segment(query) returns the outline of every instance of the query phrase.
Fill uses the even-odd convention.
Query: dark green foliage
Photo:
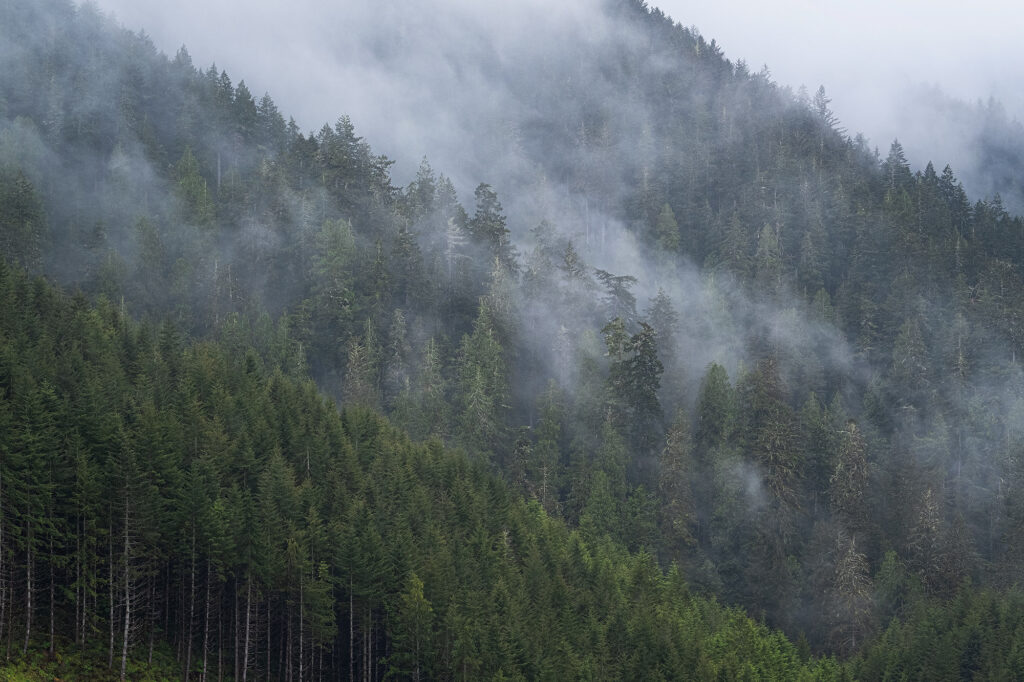
[[[8,259],[25,267],[35,268],[40,265],[48,230],[41,199],[30,181],[22,171],[15,172],[5,168],[0,162],[0,251]]]
[[[476,211],[468,226],[471,235],[484,247],[487,257],[486,262],[499,264],[509,271],[517,270],[516,254],[506,222],[502,207],[493,188],[482,182],[475,190],[476,204]]]
[[[415,446],[379,417],[359,407],[338,414],[310,383],[262,368],[263,360],[250,351],[239,355],[218,344],[153,343],[151,332],[108,308],[90,309],[5,266],[0,275],[4,295],[0,329],[3,437],[3,562],[0,573],[6,582],[35,570],[27,586],[38,599],[30,608],[4,594],[6,625],[24,627],[30,651],[44,645],[47,620],[52,617],[61,646],[104,670],[94,651],[113,633],[117,671],[123,644],[132,670],[144,668],[148,640],[177,645],[177,660],[194,675],[238,661],[228,678],[296,675],[300,665],[310,675],[362,674],[416,678],[487,676],[590,675],[621,677],[677,676],[700,664],[727,676],[736,670],[828,672],[832,662],[799,663],[793,645],[736,612],[690,595],[677,573],[664,574],[647,554],[631,555],[606,537],[620,534],[618,502],[624,480],[621,442],[600,456],[579,534],[545,513],[538,504],[517,498],[481,465],[432,443]],[[30,343],[64,329],[62,346]],[[70,364],[77,368],[55,386],[46,379]],[[129,357],[147,347],[142,366],[131,367]],[[541,441],[558,440],[557,431],[544,427]],[[25,315],[29,295],[39,312]],[[127,642],[121,628],[131,618]],[[160,379],[172,367],[174,381]]]
[[[883,161],[842,129],[825,93],[798,97],[640,1],[610,3],[614,24],[642,40],[598,41],[579,48],[579,58],[533,70],[522,81],[537,120],[503,120],[531,181],[479,183],[470,216],[451,181],[424,161],[407,188],[393,186],[390,160],[375,153],[347,116],[308,134],[215,66],[197,70],[184,48],[168,60],[142,36],[115,29],[88,4],[43,0],[0,3],[0,197],[0,457],[0,640],[12,652],[50,647],[48,614],[54,614],[54,639],[117,669],[127,629],[128,660],[161,643],[184,676],[262,673],[283,679],[321,669],[354,676],[533,677],[797,677],[810,649],[863,655],[852,668],[865,677],[1014,676],[1018,597],[1010,591],[1000,626],[980,604],[1020,582],[1024,532],[1020,357],[1024,352],[1024,225],[996,198],[971,201],[951,169],[914,171],[896,142]],[[779,635],[686,592],[689,584],[805,639],[800,655]],[[635,273],[593,269],[621,245],[646,259]],[[71,301],[10,267],[10,262],[83,291]],[[533,182],[565,187],[538,202]],[[631,230],[627,244],[611,243],[614,223]],[[841,673],[827,661],[812,664],[824,677]],[[382,409],[415,445],[380,420]],[[347,407],[340,419],[321,391]]]
[[[965,591],[947,603],[943,604],[928,600],[919,602],[903,619],[894,621],[864,653],[853,661],[851,671],[860,679],[883,679],[896,676],[911,680],[959,679],[1018,679],[1024,671],[1021,649],[1023,601],[1019,590],[1015,589],[1000,595],[989,591]]]

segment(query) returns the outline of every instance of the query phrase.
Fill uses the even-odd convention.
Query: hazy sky
[[[707,39],[716,39],[730,60],[744,59],[754,72],[766,63],[777,82],[795,88],[804,83],[812,93],[820,83],[826,86],[837,115],[850,132],[863,132],[884,154],[894,136],[905,142],[912,162],[921,164],[933,155],[939,163],[945,155],[938,134],[913,129],[914,105],[906,93],[923,84],[937,85],[950,95],[970,101],[996,96],[1017,119],[1024,119],[1024,6],[1005,0],[862,0],[856,3],[833,0],[665,0],[655,4],[684,25],[696,25]],[[382,140],[376,127],[388,113],[368,104],[388,98],[388,107],[415,106],[427,93],[383,91],[384,73],[370,62],[379,54],[392,57],[398,48],[388,42],[406,38],[383,33],[375,37],[367,56],[367,38],[353,34],[388,25],[389,18],[419,13],[429,24],[429,3],[392,0],[262,0],[255,2],[225,0],[95,0],[131,29],[144,28],[159,48],[172,55],[183,42],[202,69],[214,61],[237,81],[242,78],[257,96],[269,90],[285,114],[294,116],[303,129],[312,129],[347,112],[373,145],[393,156],[419,155],[427,150],[387,148],[412,137]],[[554,21],[584,22],[595,0],[564,0],[558,4],[536,0],[440,0],[465,18],[467,40],[484,24],[498,36],[515,34],[516,16],[541,10]],[[934,138],[937,151],[926,150]]]
[[[997,97],[1018,120],[1024,118],[1024,5],[1008,0],[860,0],[854,3],[837,0],[665,0],[653,3],[685,26],[696,25],[707,39],[715,38],[730,60],[744,59],[754,72],[766,63],[777,82],[795,87],[804,84],[812,93],[823,84],[833,101],[832,106],[850,132],[864,132],[884,153],[893,138],[909,136],[905,93],[922,85],[937,85],[949,95],[972,102]]]

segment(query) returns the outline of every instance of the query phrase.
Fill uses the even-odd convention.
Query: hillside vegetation
[[[530,104],[467,128],[465,145],[502,161],[472,189],[459,187],[425,159],[405,188],[346,116],[309,134],[218,68],[197,69],[184,48],[168,59],[145,37],[116,27],[92,7],[59,0],[16,1],[0,6],[0,249],[4,255],[0,369],[0,636],[13,666],[87,660],[101,676],[170,665],[180,676],[275,677],[563,678],[752,677],[1011,677],[1023,674],[1019,583],[1024,542],[1023,223],[994,198],[970,200],[950,168],[911,170],[897,141],[883,159],[838,123],[823,88],[811,98],[723,58],[716,44],[633,0],[594,5],[621,30],[578,44],[580,59],[527,61],[489,70],[504,93]]]

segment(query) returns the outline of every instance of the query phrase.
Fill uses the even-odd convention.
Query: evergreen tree
[[[200,173],[199,164],[191,148],[187,146],[176,168],[177,194],[181,204],[184,220],[201,227],[210,227],[215,219],[215,209],[213,200],[207,187],[207,182]]]
[[[867,531],[868,515],[866,493],[869,482],[870,473],[866,455],[866,446],[855,422],[851,420],[840,435],[834,470],[829,480],[829,495],[833,512],[853,538]]]
[[[12,172],[0,167],[0,252],[8,259],[24,268],[35,269],[40,266],[48,231],[42,203],[37,191],[23,172]]]
[[[691,438],[688,421],[684,412],[679,410],[666,436],[666,444],[659,457],[658,489],[661,500],[661,519],[662,531],[670,556],[679,556],[682,549],[694,543],[692,528],[696,521],[696,513],[694,497],[692,490],[694,470]]]
[[[511,236],[506,224],[506,219],[496,193],[490,185],[482,183],[475,189],[476,211],[469,223],[469,233],[485,248],[490,260],[499,262],[507,271],[513,273],[517,272],[516,251],[511,242]]]
[[[672,253],[677,252],[680,247],[680,230],[673,211],[669,204],[665,203],[662,208],[655,225],[655,232],[659,248],[665,252]]]

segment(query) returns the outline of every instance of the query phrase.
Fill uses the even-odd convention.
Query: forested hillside
[[[651,679],[689,670],[706,679],[745,675],[776,679],[839,674],[833,662],[806,663],[788,640],[735,610],[692,595],[678,569],[663,573],[646,551],[631,555],[601,534],[569,529],[462,454],[446,451],[438,441],[415,445],[376,415],[359,406],[339,413],[312,382],[288,375],[249,346],[227,324],[218,340],[185,345],[172,325],[135,325],[104,299],[98,307],[62,296],[45,283],[5,266],[0,269],[0,440],[3,520],[0,637],[8,659],[21,660],[38,650],[75,652],[104,678],[108,669],[135,680],[154,664],[171,676],[228,679],[442,678]],[[56,665],[53,674],[78,678],[84,671]]]
[[[1024,353],[1024,223],[994,199],[969,199],[950,167],[911,169],[896,141],[883,159],[840,127],[823,88],[810,98],[723,58],[716,44],[634,0],[594,4],[617,31],[579,44],[579,59],[485,65],[505,94],[528,105],[476,122],[465,143],[496,160],[471,194],[425,160],[405,188],[346,116],[309,133],[215,66],[196,68],[184,47],[172,59],[87,6],[60,0],[15,0],[0,7],[0,245],[7,263],[2,375],[1,621],[9,653],[81,646],[114,667],[165,656],[185,675],[219,673],[304,679],[319,670],[376,679],[389,671],[415,677],[672,677],[693,669],[730,676],[840,675],[828,654],[850,659],[844,675],[1023,675],[1018,632],[1024,527],[1024,385],[1018,358]],[[82,293],[69,302],[21,269]],[[744,609],[760,626],[706,599]]]

